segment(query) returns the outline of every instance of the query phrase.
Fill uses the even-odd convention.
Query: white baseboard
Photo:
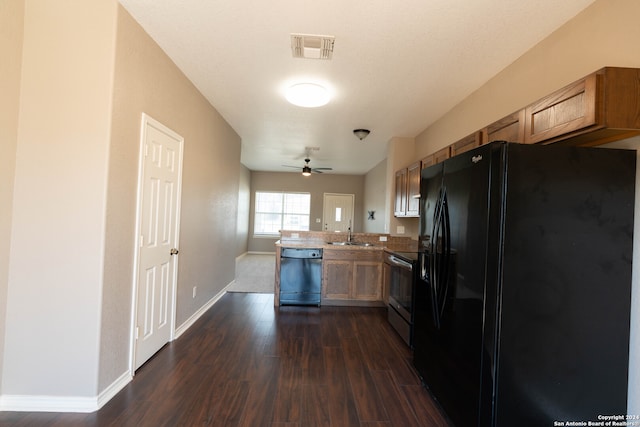
[[[64,412],[87,413],[97,411],[97,397],[81,397],[59,396],[44,396],[22,395],[4,395],[0,397],[0,411],[7,411],[32,412]]]
[[[119,392],[133,379],[133,378],[128,370],[127,372],[123,373],[120,377],[105,389],[98,395],[97,404],[97,409],[101,408]]]
[[[227,291],[227,289],[235,283],[235,280],[231,282],[197,311],[194,314],[175,330],[174,339],[177,339],[193,325],[199,318],[221,298]]]
[[[275,251],[270,252],[258,251],[248,251],[236,257],[236,262],[240,260],[248,255],[275,255]]]
[[[127,371],[109,386],[99,395],[95,397],[59,396],[8,395],[4,395],[0,396],[0,411],[35,412],[52,412],[59,413],[63,412],[74,413],[89,413],[97,411],[112,398],[133,379]]]

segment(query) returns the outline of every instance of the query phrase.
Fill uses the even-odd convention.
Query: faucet
[[[349,220],[348,232],[347,241],[349,243],[351,243],[352,239],[351,224],[351,220]]]

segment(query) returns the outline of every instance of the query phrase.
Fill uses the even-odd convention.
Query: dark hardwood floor
[[[67,414],[0,412],[0,426],[204,426],[363,426],[447,426],[446,422],[427,391],[423,388],[411,364],[411,352],[386,321],[386,309],[349,307],[273,307],[273,294],[227,293],[179,339],[167,345],[138,370],[133,380],[98,412],[90,414]]]

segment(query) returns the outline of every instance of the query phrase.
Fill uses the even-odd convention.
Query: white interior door
[[[353,222],[354,202],[355,196],[351,194],[324,193],[323,207],[324,231],[335,231],[346,232],[350,226],[353,232]]]
[[[183,138],[143,113],[140,174],[138,222],[138,243],[135,303],[134,356],[134,370],[139,367],[168,342],[172,340],[175,327],[175,299],[176,291],[179,218]]]

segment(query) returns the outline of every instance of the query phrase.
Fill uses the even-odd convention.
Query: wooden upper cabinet
[[[525,143],[552,143],[565,140],[571,145],[597,145],[640,134],[640,69],[606,67],[547,96],[525,108]]]
[[[455,156],[478,147],[482,144],[482,131],[477,131],[462,139],[454,143],[450,146],[451,150],[451,157]]]
[[[597,107],[600,101],[597,95],[598,84],[597,86],[598,74],[593,74],[551,94],[526,108],[526,122],[525,143],[537,143],[555,138],[596,125],[601,113]]]
[[[419,216],[419,204],[421,163],[418,161],[407,167],[396,172],[395,179],[395,195],[394,216],[399,217],[415,217]]]
[[[482,139],[483,143],[487,143],[497,141],[502,141],[524,143],[525,139],[524,135],[525,131],[525,109],[521,109],[487,126],[486,128],[482,129]]]
[[[416,217],[420,216],[420,201],[419,199],[420,193],[421,163],[422,162],[418,161],[407,168],[407,208],[405,216]]]
[[[406,211],[407,207],[407,168],[404,168],[396,172],[395,179],[395,191],[394,216],[405,216]]]
[[[423,169],[432,165],[443,162],[445,160],[451,157],[451,146],[446,146],[448,147],[443,148],[428,156],[421,160],[421,168]]]
[[[451,157],[451,148],[452,147],[449,146],[437,151],[433,154],[434,162],[435,164],[440,163],[447,159]]]

